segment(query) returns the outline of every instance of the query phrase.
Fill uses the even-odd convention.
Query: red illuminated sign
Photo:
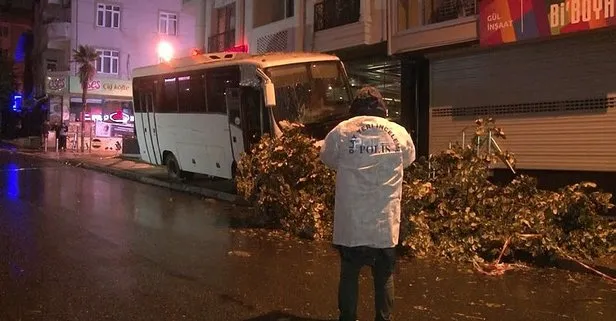
[[[242,52],[247,53],[248,51],[248,46],[244,44],[245,45],[240,45],[232,47],[224,51],[231,52]]]
[[[96,114],[92,115],[88,114],[85,115],[85,120],[88,121],[107,121],[117,123],[125,123],[134,122],[134,116],[131,116],[125,113],[118,111],[108,114]]]

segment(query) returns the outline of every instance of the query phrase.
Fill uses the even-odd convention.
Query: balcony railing
[[[226,50],[235,46],[235,31],[236,30],[233,29],[211,36],[208,39],[208,52],[221,52]]]
[[[359,21],[361,12],[360,4],[361,0],[323,0],[323,1],[314,5],[314,28],[315,32],[349,24],[354,23]]]
[[[425,25],[454,20],[465,17],[473,16],[477,14],[477,0],[423,0],[423,13],[424,15],[423,20]]]

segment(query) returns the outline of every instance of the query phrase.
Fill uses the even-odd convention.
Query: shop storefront
[[[132,86],[130,80],[108,79],[95,77],[88,85],[88,90],[86,99],[87,109],[85,113],[82,98],[82,89],[78,77],[56,74],[47,78],[47,92],[50,98],[50,112],[49,119],[52,125],[59,123],[61,119],[69,125],[69,131],[67,149],[81,149],[81,118],[83,114],[86,125],[84,138],[85,148],[95,150],[122,151],[123,140],[134,138],[134,118],[132,104]]]
[[[429,55],[429,149],[431,153],[443,150],[453,141],[461,141],[464,128],[473,125],[473,120],[479,117],[493,117],[509,137],[502,144],[517,155],[518,168],[536,170],[593,171],[616,171],[616,31],[610,26],[616,26],[615,9],[616,2],[612,0],[529,1],[486,0],[481,2],[480,17],[480,45],[456,50]],[[469,128],[466,137],[473,134]]]
[[[377,44],[343,49],[330,52],[332,54],[336,55],[343,61],[345,69],[348,74],[353,93],[365,86],[372,86],[378,89],[381,93],[388,108],[390,121],[401,123],[400,77],[400,63],[399,59],[387,56],[387,49],[384,43]]]
[[[400,65],[399,60],[387,58],[375,59],[367,59],[345,60],[344,64],[350,80],[350,83],[354,93],[361,88],[365,86],[372,86],[378,89],[383,96],[384,102],[388,105],[389,120],[400,123],[401,119],[400,110],[401,110],[400,93]]]

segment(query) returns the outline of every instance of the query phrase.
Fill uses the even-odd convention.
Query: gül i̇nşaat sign
[[[563,34],[596,29],[612,26],[616,26],[616,0],[480,0],[479,30],[480,44],[484,46],[489,46]]]

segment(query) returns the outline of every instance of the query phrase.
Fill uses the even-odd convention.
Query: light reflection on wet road
[[[283,238],[268,238],[265,234],[230,230],[224,214],[237,209],[232,206],[137,183],[98,173],[7,153],[0,151],[0,320],[286,320],[336,320],[336,288],[338,265],[336,254],[325,244],[290,241]],[[396,286],[396,320],[616,320],[616,287],[596,277],[553,270],[511,272],[501,278],[490,278],[422,261],[412,261],[399,264]],[[362,282],[360,316],[365,320],[372,319],[371,285],[367,269]]]

